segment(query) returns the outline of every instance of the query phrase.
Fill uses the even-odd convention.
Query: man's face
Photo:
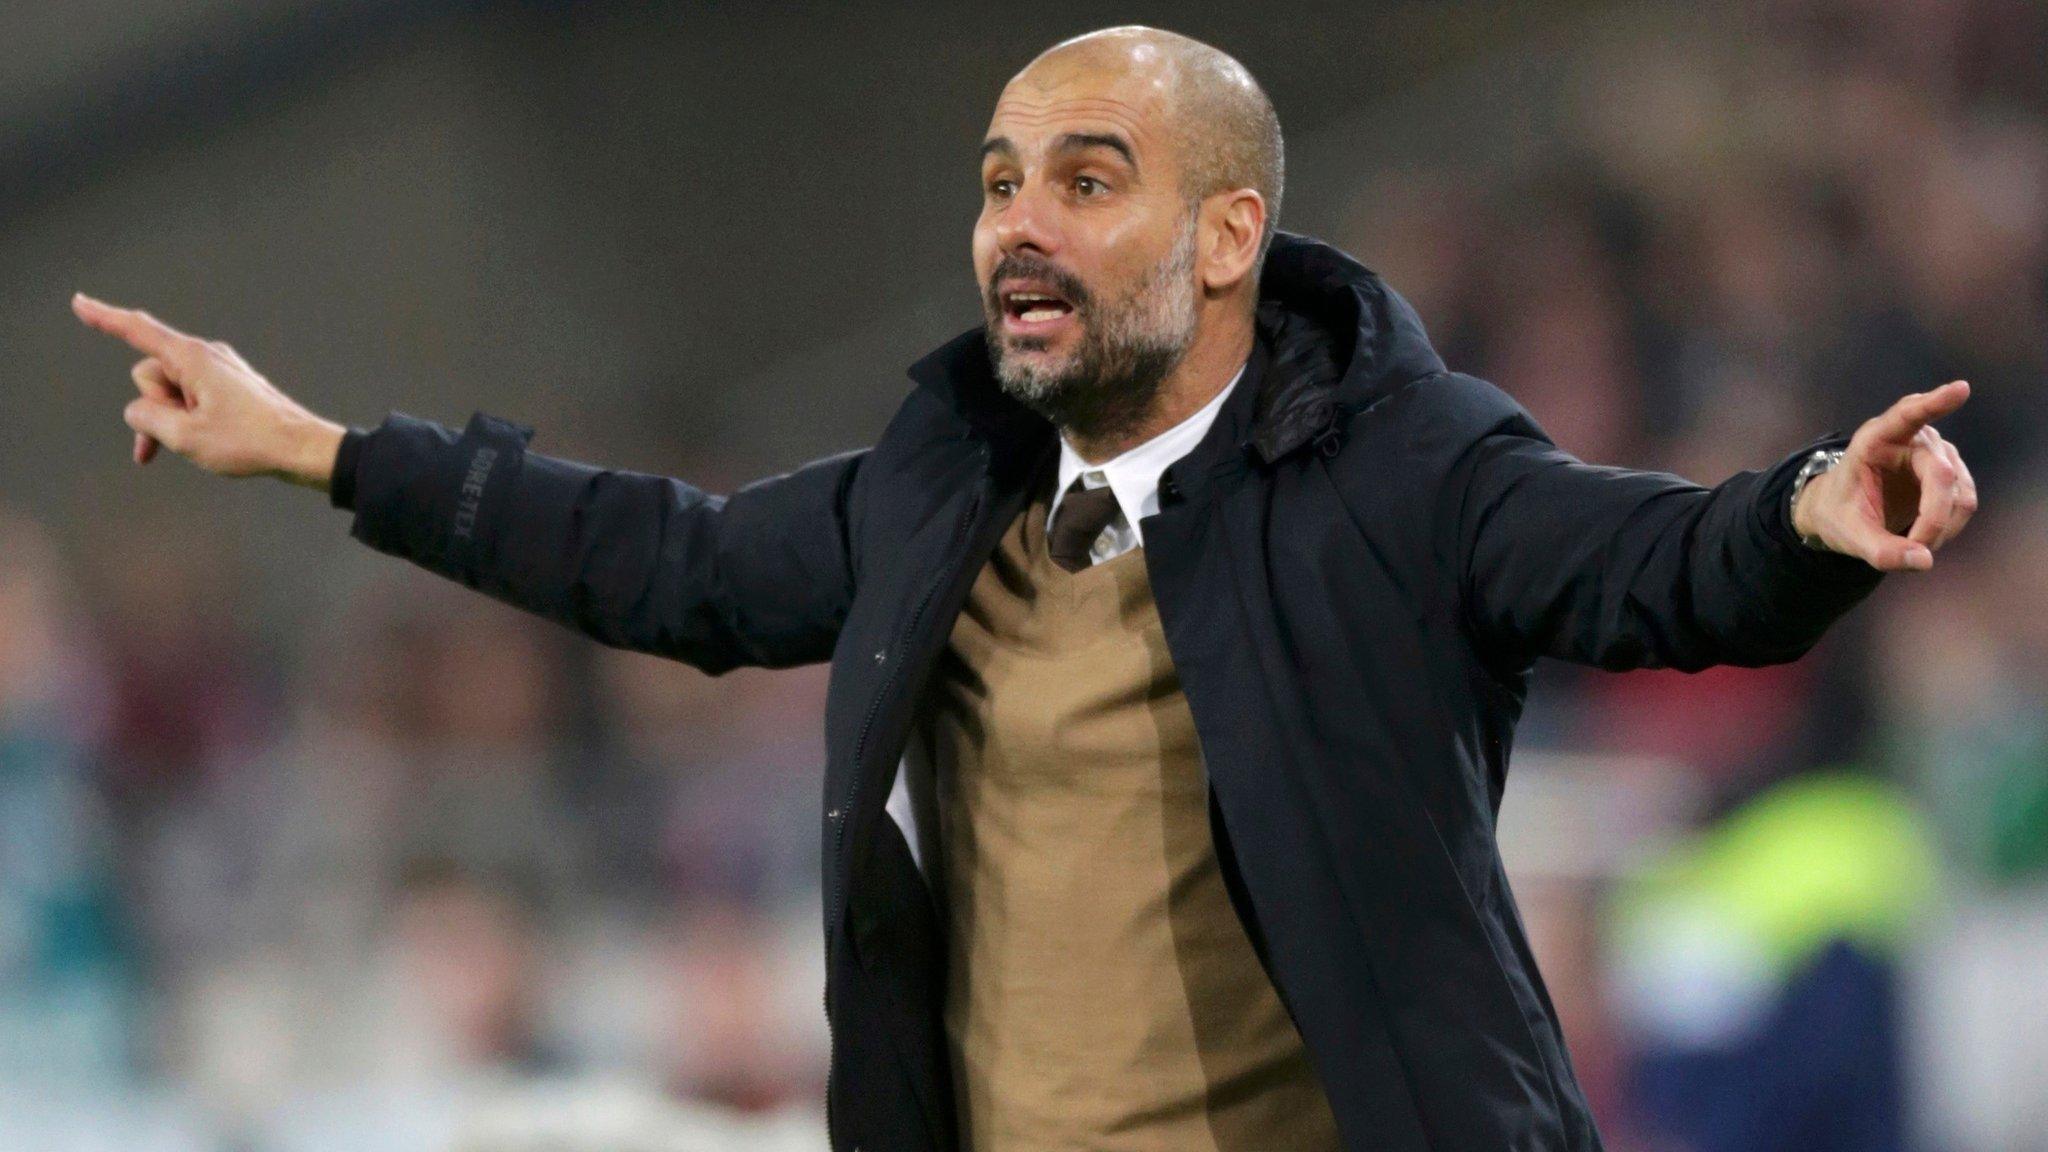
[[[974,231],[973,251],[994,368],[1004,389],[1063,426],[1102,431],[1142,417],[1159,385],[1193,342],[1197,317],[1195,213],[1180,192],[1180,173],[1165,115],[1163,84],[1130,71],[1110,72],[1078,62],[1041,61],[1003,92],[985,139],[982,158],[983,207]]]

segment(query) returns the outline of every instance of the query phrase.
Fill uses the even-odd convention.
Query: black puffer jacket
[[[1144,523],[1146,567],[1211,776],[1211,820],[1237,909],[1305,1040],[1348,1147],[1361,1152],[1585,1152],[1600,1146],[1507,885],[1492,833],[1532,660],[1540,654],[1612,668],[1770,663],[1795,659],[1881,578],[1861,561],[1803,548],[1787,523],[1786,494],[1802,456],[1839,434],[1709,489],[1670,475],[1587,465],[1555,447],[1516,401],[1482,380],[1446,371],[1410,308],[1373,273],[1330,246],[1283,233],[1268,256],[1253,364],[1202,443],[1163,478],[1160,512]],[[601,469],[524,451],[532,429],[478,413],[461,434],[399,413],[347,439],[334,493],[360,540],[618,646],[668,655],[709,670],[832,660],[821,824],[833,1061],[828,1103],[835,1151],[951,1150],[957,1143],[940,1014],[943,923],[896,825],[884,812],[914,704],[972,581],[1057,447],[1053,429],[994,387],[980,332],[969,332],[913,366],[914,388],[874,447],[820,461],[718,498],[670,478]]]

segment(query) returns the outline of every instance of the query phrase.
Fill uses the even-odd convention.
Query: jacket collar
[[[1277,231],[1262,273],[1253,369],[1230,399],[1203,446],[1222,440],[1268,464],[1335,430],[1341,410],[1354,411],[1413,379],[1445,369],[1411,306],[1373,272],[1335,247],[1308,237]],[[914,362],[908,373],[919,386],[933,391],[974,430],[998,444],[1029,444],[1052,433],[1050,423],[1002,391],[992,373],[984,329],[975,327]]]

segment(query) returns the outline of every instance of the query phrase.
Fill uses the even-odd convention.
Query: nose
[[[1025,179],[1011,198],[994,216],[994,236],[1000,251],[1005,255],[1027,252],[1049,257],[1059,249],[1054,199],[1039,179]]]

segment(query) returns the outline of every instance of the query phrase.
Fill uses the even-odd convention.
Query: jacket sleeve
[[[1453,374],[1440,378],[1452,415],[1434,432],[1442,458],[1451,459],[1438,519],[1454,536],[1442,550],[1455,566],[1467,623],[1485,645],[1525,661],[1544,655],[1613,670],[1656,667],[1696,670],[1715,664],[1754,666],[1793,661],[1810,649],[1832,622],[1874,589],[1883,575],[1858,558],[1810,548],[1799,541],[1789,521],[1788,497],[1795,474],[1814,448],[1842,446],[1847,436],[1826,433],[1765,469],[1740,472],[1710,489],[1672,474],[1587,464],[1557,447],[1520,405],[1484,380]]]
[[[376,549],[583,632],[605,645],[677,658],[713,673],[744,665],[782,667],[827,660],[853,594],[849,506],[864,451],[843,453],[717,497],[676,479],[595,466],[525,451],[534,429],[478,412],[459,435],[439,424],[392,411],[375,430],[349,429],[337,458],[330,501],[355,512],[350,535]]]

